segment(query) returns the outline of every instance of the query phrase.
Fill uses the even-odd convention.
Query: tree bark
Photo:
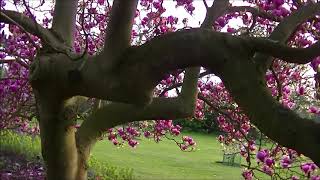
[[[88,166],[87,162],[89,158],[90,153],[90,149],[89,148],[85,149],[80,149],[78,146],[78,162],[77,167],[76,180],[86,180],[87,178],[87,174]]]
[[[38,105],[40,120],[40,131],[41,143],[42,155],[46,163],[47,173],[47,180],[71,180],[76,179],[77,167],[77,151],[75,137],[75,128],[73,128],[72,123],[66,116],[68,114],[63,106],[63,101],[59,100],[59,98],[55,97],[53,93],[45,93],[42,91],[37,97],[38,101]]]

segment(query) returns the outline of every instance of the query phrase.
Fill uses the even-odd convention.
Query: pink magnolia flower
[[[318,69],[320,62],[320,56],[315,58],[314,58],[312,62],[311,61],[310,65],[313,69],[313,70],[317,72],[318,70]]]
[[[114,145],[118,145],[119,143],[117,139],[113,139],[111,140]]]
[[[283,87],[283,90],[282,91],[287,94],[289,94],[291,91],[289,87],[287,86]]]
[[[266,165],[270,167],[274,165],[275,162],[274,159],[269,157],[270,158],[266,158],[264,162],[265,162]]]
[[[311,176],[311,180],[320,180],[320,175],[313,175],[315,176]]]
[[[145,137],[148,138],[152,135],[151,134],[149,131],[145,131],[144,134]]]
[[[134,148],[139,144],[136,140],[130,139],[128,142],[129,145]]]
[[[314,24],[314,27],[318,30],[320,30],[320,22],[318,22]]]
[[[287,168],[291,166],[292,161],[290,157],[286,155],[284,155],[280,161],[280,164],[283,168]]]
[[[242,176],[243,176],[245,180],[253,180],[253,174],[252,170],[244,170],[242,174]]]
[[[273,169],[268,166],[264,165],[262,169],[265,173],[271,176],[273,173]]]
[[[305,88],[301,86],[297,89],[297,94],[299,95],[303,95],[305,92]]]
[[[99,0],[97,1],[99,5],[103,5],[105,1],[106,0]]]
[[[236,29],[229,27],[227,28],[227,32],[231,33],[235,33],[236,31]]]
[[[256,156],[258,160],[261,160],[259,161],[264,162],[265,159],[267,159],[265,158],[269,156],[268,150],[262,150],[258,152]]]
[[[313,106],[312,105],[309,109],[310,112],[316,114],[320,111],[319,110],[317,107]]]
[[[223,17],[221,17],[217,19],[217,22],[219,26],[224,27],[225,26],[227,22],[226,21]]]
[[[300,166],[300,167],[302,171],[306,174],[309,174],[312,170],[311,165],[309,163],[305,163]]]
[[[273,2],[276,6],[280,6],[284,4],[284,0],[273,0]]]
[[[172,128],[171,131],[172,134],[176,136],[178,136],[180,134],[180,130],[179,130],[176,128]]]

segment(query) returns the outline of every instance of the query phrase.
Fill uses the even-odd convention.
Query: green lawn
[[[140,144],[135,150],[127,146],[120,148],[114,146],[106,140],[98,142],[94,148],[92,153],[97,159],[106,161],[114,165],[125,167],[133,168],[135,176],[139,179],[149,179],[153,180],[164,179],[197,179],[195,180],[214,179],[235,180],[242,179],[240,167],[232,167],[223,165],[215,162],[222,160],[222,153],[220,145],[216,139],[215,135],[188,133],[187,134],[192,136],[197,141],[197,151],[193,152],[183,152],[177,147],[173,141],[165,140],[157,144],[153,140],[141,139]]]
[[[124,168],[132,168],[136,180],[159,180],[174,179],[197,180],[208,179],[217,180],[221,179],[228,180],[238,180],[242,179],[241,174],[241,168],[239,167],[226,166],[216,162],[222,160],[222,153],[220,144],[217,141],[215,135],[192,133],[186,133],[186,135],[191,135],[197,143],[197,150],[193,152],[182,152],[173,141],[168,140],[164,140],[157,144],[153,140],[143,139],[139,141],[140,145],[135,149],[126,146],[121,148],[114,147],[108,140],[99,141],[93,149],[92,154],[95,160],[94,163],[98,163],[97,166],[93,166],[97,172],[104,171],[108,177],[118,176],[117,173],[121,173]],[[40,153],[40,141],[38,137],[34,139],[29,136],[23,136],[12,132],[6,133],[0,131],[0,149],[14,152],[32,157]],[[264,175],[262,175],[263,179],[269,179],[271,178]],[[105,166],[106,169],[100,169],[101,165]],[[113,172],[116,166],[119,171]],[[111,168],[108,172],[107,168]],[[258,176],[262,176],[260,172]]]

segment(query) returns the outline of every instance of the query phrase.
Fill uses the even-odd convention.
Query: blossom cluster
[[[144,138],[152,139],[156,142],[160,142],[164,138],[172,140],[177,144],[180,149],[184,151],[191,150],[195,150],[196,143],[191,137],[187,136],[182,136],[180,142],[174,138],[181,134],[181,126],[177,125],[174,125],[172,120],[156,120],[154,121],[145,121],[133,123],[130,123],[122,127],[108,129],[107,133],[107,137],[109,141],[111,141],[114,145],[119,146],[123,146],[126,142],[130,147],[136,148],[139,144],[138,140],[142,138],[141,135],[143,134]]]

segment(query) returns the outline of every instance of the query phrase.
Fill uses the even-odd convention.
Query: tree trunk
[[[41,141],[42,155],[45,161],[47,170],[47,180],[83,180],[87,179],[86,166],[83,166],[84,162],[79,163],[78,159],[86,159],[77,157],[79,156],[76,144],[75,133],[76,129],[74,128],[72,120],[69,115],[68,110],[69,108],[64,107],[64,102],[58,98],[53,96],[52,93],[42,93],[38,98],[38,102],[40,121],[40,131]]]
[[[90,152],[89,148],[84,148],[87,150],[84,150],[78,146],[78,159],[76,180],[86,180],[87,178],[87,174],[88,166],[87,162],[89,158]]]

